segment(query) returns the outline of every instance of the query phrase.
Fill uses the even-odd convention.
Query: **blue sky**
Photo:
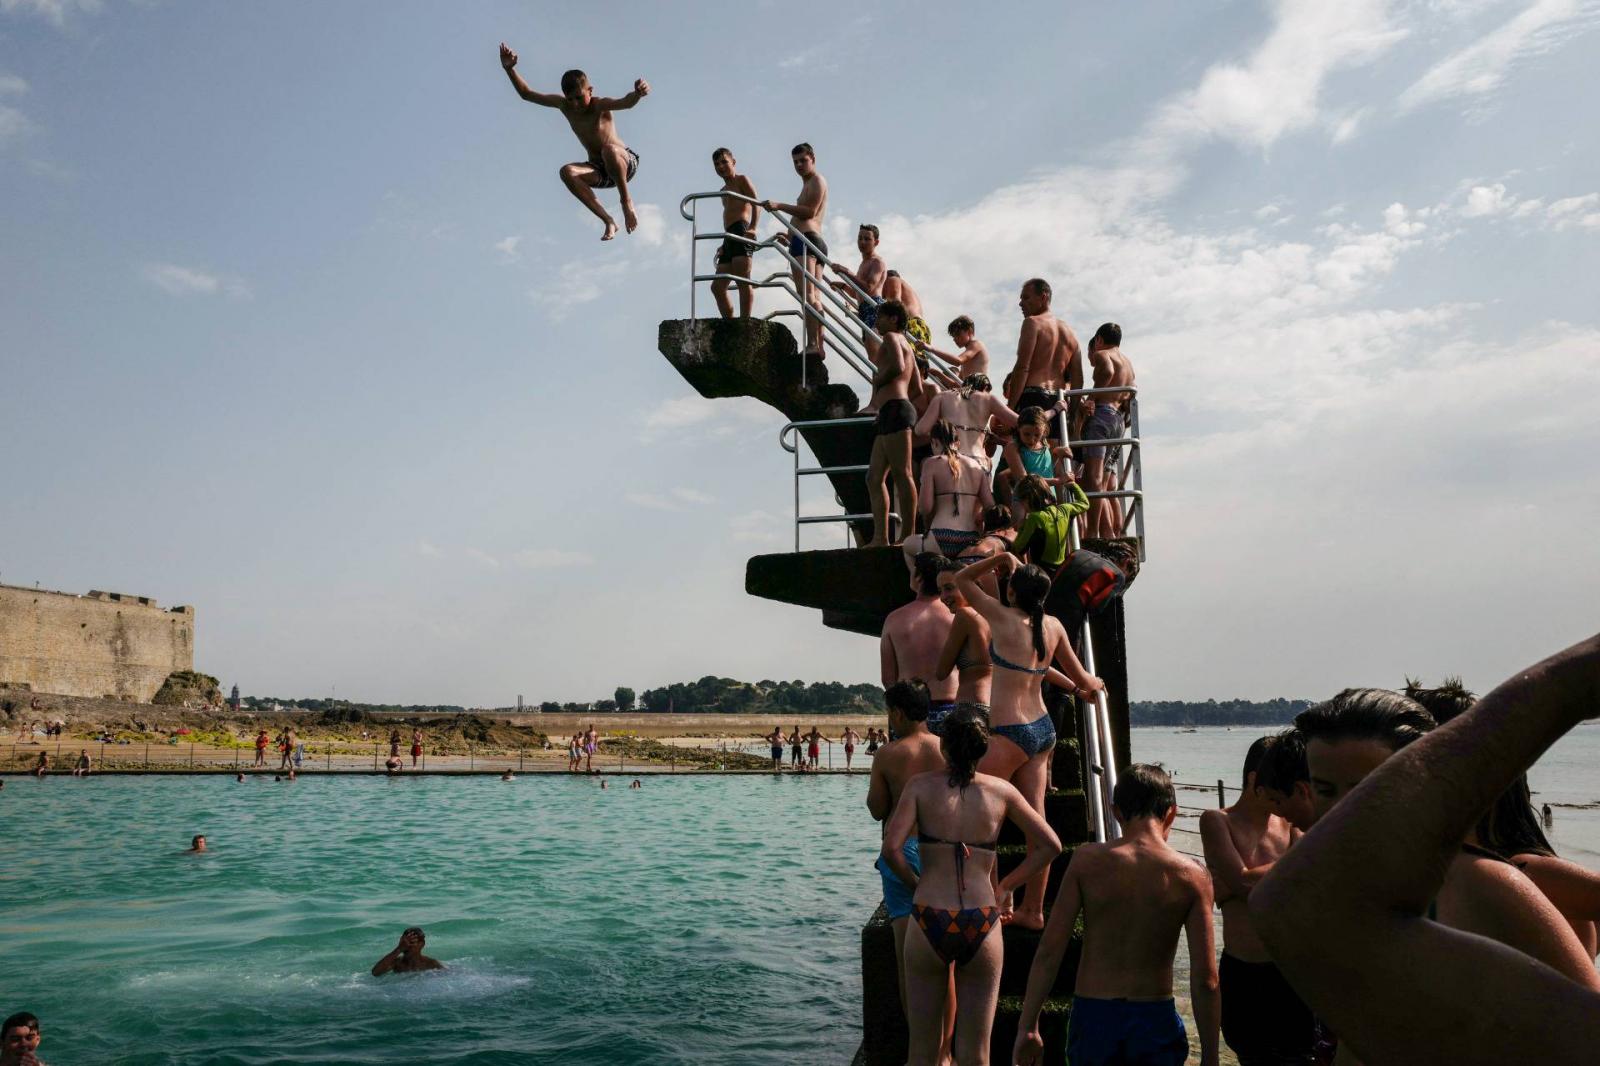
[[[786,545],[792,508],[777,414],[755,403],[700,401],[654,350],[657,322],[688,314],[685,192],[715,187],[708,152],[727,143],[762,193],[793,199],[788,146],[809,139],[832,186],[835,248],[864,220],[883,226],[885,256],[919,286],[935,325],[969,312],[1004,365],[1016,345],[1016,283],[1043,274],[1079,335],[1117,319],[1143,386],[1151,558],[1129,605],[1135,698],[1322,696],[1340,687],[1459,672],[1479,687],[1594,627],[1600,367],[1600,140],[1589,117],[1600,45],[1595,0],[1464,0],[1076,5],[814,4],[804,11],[787,4],[209,4],[75,0],[0,0],[0,472],[11,506],[0,528],[0,581],[79,591],[108,587],[198,607],[197,666],[251,692],[495,705],[528,698],[587,699],[699,675],[874,680],[873,643],[822,628],[816,614],[743,596],[744,559]],[[608,245],[555,178],[578,151],[559,116],[516,99],[494,56],[502,38],[518,49],[528,81],[547,89],[572,64],[617,96],[643,75],[654,91],[618,128],[640,155],[641,232]]]

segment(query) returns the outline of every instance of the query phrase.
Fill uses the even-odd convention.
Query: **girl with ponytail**
[[[994,503],[988,473],[975,459],[960,452],[955,429],[948,421],[941,419],[933,424],[930,435],[936,453],[924,461],[920,477],[919,504],[925,523],[942,554],[954,558],[977,542],[982,511]]]
[[[921,932],[905,931],[902,955],[906,1015],[909,1020],[910,1063],[938,1062],[953,968],[956,1013],[952,1057],[958,1063],[987,1061],[1004,953],[1003,938],[996,929],[1009,914],[1014,889],[1034,878],[1047,876],[1049,865],[1063,850],[1054,830],[1013,785],[983,772],[982,763],[992,745],[985,715],[978,709],[962,708],[946,717],[940,746],[945,768],[915,775],[907,782],[886,827],[881,859],[904,883],[915,886],[911,917]],[[1001,826],[1008,818],[1020,827],[1028,843],[1028,855],[1021,864],[996,882],[996,847]],[[913,871],[902,849],[915,832],[920,854],[921,871]]]
[[[993,737],[978,770],[1011,782],[1042,815],[1050,760],[1056,740],[1056,730],[1044,703],[1042,684],[1052,663],[1056,664],[1076,693],[1085,697],[1104,688],[1102,682],[1088,673],[1075,655],[1061,622],[1044,611],[1051,586],[1050,576],[1038,566],[1022,565],[1011,553],[1001,553],[965,567],[955,575],[956,590],[989,626],[988,655],[992,666],[990,708]],[[1046,875],[1043,870],[1027,884],[1027,892],[1013,922],[1025,928],[1043,929]],[[981,582],[991,571],[1008,578],[1009,605],[987,593]]]

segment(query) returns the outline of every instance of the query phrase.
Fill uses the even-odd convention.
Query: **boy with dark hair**
[[[858,229],[857,247],[862,259],[856,271],[851,271],[836,261],[833,265],[834,271],[847,281],[835,283],[835,287],[848,298],[857,301],[857,313],[867,331],[875,329],[879,307],[884,301],[883,294],[887,265],[877,251],[880,241],[879,226],[865,222]],[[875,356],[877,343],[864,331],[862,340],[870,358]]]
[[[917,491],[912,472],[912,431],[918,417],[911,398],[921,392],[921,377],[913,353],[905,338],[906,308],[898,300],[888,300],[879,306],[877,323],[882,342],[874,357],[873,391],[865,413],[876,413],[873,442],[866,481],[874,519],[873,534],[869,547],[899,544],[914,528],[917,512]],[[898,539],[889,538],[889,491],[884,481],[893,480],[899,519]]]
[[[899,681],[915,679],[930,686],[932,703],[927,719],[930,731],[937,737],[942,719],[953,710],[959,685],[959,671],[954,671],[943,680],[938,680],[939,659],[955,618],[939,595],[938,576],[943,570],[957,564],[936,553],[920,553],[914,558],[910,586],[915,599],[893,611],[885,618],[880,637],[880,659],[881,683],[887,688]]]
[[[730,149],[721,146],[711,154],[715,171],[723,180],[722,192],[740,195],[722,197],[724,231],[731,235],[720,244],[715,260],[716,273],[731,273],[747,279],[751,276],[752,246],[735,238],[755,239],[755,227],[760,211],[760,206],[740,197],[756,198],[756,192],[749,178],[736,172],[736,161]],[[732,318],[733,310],[728,291],[733,282],[720,278],[712,282],[711,290],[722,318]],[[746,282],[739,282],[740,318],[749,318],[751,311],[754,289]]]
[[[989,372],[989,356],[986,346],[975,337],[975,324],[968,315],[960,315],[949,324],[948,332],[959,351],[946,352],[925,343],[917,345],[918,349],[931,354],[956,367],[958,376],[963,382],[975,375],[981,374],[987,376]]]
[[[0,1026],[0,1066],[45,1066],[34,1054],[42,1039],[39,1019],[32,1013],[24,1011],[10,1015]]]
[[[1244,1066],[1286,1066],[1312,1063],[1316,1034],[1314,1017],[1280,973],[1250,923],[1247,903],[1250,893],[1300,834],[1274,811],[1259,784],[1259,769],[1276,738],[1260,737],[1249,748],[1244,763],[1242,787],[1238,801],[1225,809],[1204,811],[1198,819],[1203,849],[1224,923],[1224,946],[1219,966],[1222,1037]]]
[[[1297,830],[1304,832],[1315,821],[1311,799],[1310,776],[1305,754],[1304,739],[1296,729],[1290,729],[1269,738],[1256,770],[1255,785],[1273,814],[1284,819]]]
[[[1116,842],[1082,844],[1073,852],[1030,971],[1012,1059],[1028,1066],[1041,1062],[1043,1046],[1038,1016],[1071,940],[1078,913],[1083,912],[1085,929],[1069,1024],[1067,1057],[1072,1066],[1103,1066],[1131,1062],[1152,1066],[1182,1066],[1188,1057],[1188,1039],[1172,998],[1172,970],[1179,934],[1188,934],[1192,1002],[1201,1048],[1201,1066],[1217,1066],[1219,998],[1211,919],[1212,887],[1204,870],[1168,845],[1168,835],[1177,810],[1171,779],[1159,765],[1133,764],[1120,773],[1113,795],[1114,812],[1124,835]]]
[[[789,252],[795,263],[791,269],[795,289],[807,305],[804,334],[804,354],[819,357],[823,354],[819,297],[815,288],[821,284],[821,263],[807,243],[825,256],[829,251],[821,232],[827,209],[828,189],[826,180],[817,169],[814,148],[804,141],[791,150],[791,160],[796,173],[802,178],[802,188],[796,203],[788,204],[767,200],[762,203],[768,212],[788,214],[795,232],[789,235]]]
[[[563,165],[559,176],[570,192],[605,224],[602,241],[612,240],[618,228],[610,214],[601,206],[593,190],[617,187],[627,233],[631,233],[639,226],[629,187],[637,171],[640,156],[622,142],[615,129],[612,112],[632,108],[651,91],[645,79],[636,79],[633,91],[621,98],[596,98],[584,71],[573,69],[562,74],[560,95],[533,91],[515,70],[518,55],[503,42],[500,46],[500,61],[519,96],[525,101],[560,110],[586,151],[586,161]]]

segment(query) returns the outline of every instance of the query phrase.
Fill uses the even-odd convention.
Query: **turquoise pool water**
[[[304,779],[292,785],[226,778],[8,779],[0,798],[0,1013],[31,1009],[44,1020],[43,1058],[52,1063],[695,1063],[699,1064],[846,1063],[860,1041],[859,930],[881,896],[873,869],[878,830],[864,809],[866,776],[847,778],[655,777],[640,790],[560,777],[383,780],[371,778]],[[366,971],[412,923],[426,928],[429,954],[447,962],[447,972],[372,979]],[[181,854],[193,832],[207,833],[214,851],[202,856]]]

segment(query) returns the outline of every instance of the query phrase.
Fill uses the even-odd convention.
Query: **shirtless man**
[[[872,540],[865,547],[879,547],[898,543],[914,530],[917,498],[912,471],[912,430],[918,418],[910,397],[920,386],[920,375],[911,350],[904,337],[905,309],[898,301],[887,301],[879,306],[877,324],[882,341],[874,359],[873,393],[863,414],[877,414],[866,482],[874,520]],[[889,540],[889,494],[885,479],[893,479],[899,520],[898,539]]]
[[[1027,405],[1049,410],[1056,405],[1067,358],[1076,346],[1075,337],[1069,345],[1062,335],[1064,324],[1051,313],[1052,289],[1044,279],[1034,278],[1024,283],[1018,300],[1023,319],[1018,345],[1016,364],[1009,378],[1006,395],[1007,405],[1018,412]],[[1053,421],[1049,437],[1061,444],[1058,424]]]
[[[861,739],[861,735],[848,725],[841,735],[845,755],[847,773],[851,768],[853,755],[857,741]]]
[[[838,263],[833,264],[834,271],[852,284],[835,283],[835,287],[848,298],[857,301],[857,313],[866,330],[875,330],[879,305],[884,301],[884,283],[886,279],[886,263],[877,253],[880,237],[879,227],[873,224],[862,224],[858,231],[857,248],[861,256],[860,266],[853,272]],[[877,343],[869,332],[863,331],[862,340],[870,358],[876,356]],[[864,299],[858,293],[865,293]]]
[[[615,129],[612,112],[634,107],[650,90],[646,81],[637,78],[632,92],[621,98],[596,98],[583,70],[567,70],[561,78],[561,94],[534,92],[515,70],[518,55],[502,42],[500,46],[500,61],[519,96],[525,101],[560,110],[587,153],[587,160],[564,165],[558,173],[570,192],[604,223],[603,241],[612,240],[617,231],[616,223],[598,201],[594,189],[617,187],[627,232],[631,233],[639,226],[629,187],[639,165],[639,155],[622,142]]]
[[[1123,332],[1117,323],[1105,323],[1099,327],[1089,346],[1089,360],[1093,368],[1093,383],[1095,388],[1130,386],[1136,382],[1130,360],[1119,350]],[[1093,412],[1083,430],[1084,441],[1122,438],[1125,429],[1124,410],[1130,401],[1131,393],[1096,394]],[[1085,465],[1085,486],[1089,492],[1112,492],[1116,487],[1107,472],[1117,464],[1113,461],[1108,468],[1107,453],[1114,450],[1118,458],[1122,453],[1122,447],[1085,446],[1083,454]],[[1099,498],[1093,501],[1086,520],[1088,537],[1115,537],[1121,534],[1120,508],[1118,499]]]
[[[437,960],[423,954],[425,936],[422,929],[413,926],[404,931],[396,947],[378,961],[371,969],[372,976],[379,977],[389,973],[404,973],[443,969],[443,964]]]
[[[958,671],[953,671],[943,680],[937,680],[939,660],[955,616],[940,598],[938,581],[941,571],[959,569],[959,564],[937,553],[925,552],[916,555],[911,587],[916,599],[890,613],[885,620],[880,641],[881,684],[886,688],[901,680],[918,679],[929,685],[930,709],[927,719],[929,730],[937,736],[942,722],[954,708],[960,679]]]
[[[930,707],[929,687],[917,678],[886,685],[885,697],[889,726],[896,739],[888,743],[874,758],[866,804],[873,818],[886,825],[908,781],[921,773],[941,770],[945,765],[938,738],[929,732],[926,722]],[[903,956],[905,935],[912,910],[914,889],[902,882],[880,855],[874,863],[881,876],[885,909],[892,925],[899,971],[899,992],[903,1014],[906,1010],[906,982]],[[907,863],[914,872],[921,873],[918,837],[912,834],[901,849]],[[948,1013],[947,1029],[954,1024],[953,1010]],[[946,1000],[953,1009],[954,996]]]
[[[1071,940],[1079,911],[1084,912],[1084,933],[1068,1032],[1068,1060],[1075,1066],[1136,1062],[1150,1066],[1182,1066],[1188,1056],[1188,1039],[1171,997],[1173,962],[1180,934],[1186,934],[1191,968],[1191,994],[1201,1051],[1200,1066],[1218,1066],[1219,982],[1213,954],[1212,887],[1205,870],[1169,846],[1167,838],[1177,810],[1171,778],[1158,766],[1133,764],[1121,773],[1113,794],[1114,811],[1123,836],[1113,843],[1080,845],[1072,855],[1030,970],[1013,1059],[1026,1066],[1041,1062],[1043,1047],[1038,1018]]]
[[[722,201],[724,232],[754,240],[756,236],[756,224],[760,211],[760,206],[734,196],[723,196]],[[736,172],[736,159],[727,147],[718,147],[711,156],[715,171],[723,180],[722,191],[756,199],[756,190],[749,178]],[[725,238],[715,258],[716,273],[732,274],[748,279],[751,275],[752,246],[741,241]],[[724,277],[712,282],[711,290],[722,318],[733,318],[733,308],[728,293],[731,282]],[[746,282],[740,282],[739,287],[741,319],[750,317],[754,289]]]
[[[989,354],[985,345],[976,338],[974,321],[968,316],[960,315],[949,324],[948,333],[959,350],[955,352],[945,352],[926,343],[916,345],[920,350],[931,354],[956,367],[958,376],[962,382],[974,375],[988,375],[990,364]]]
[[[296,735],[293,727],[286,727],[280,737],[280,770],[292,769],[292,761],[297,742]]]
[[[585,766],[586,772],[593,773],[592,760],[598,749],[599,738],[595,726],[592,722],[584,735],[583,750],[586,757]]]
[[[775,726],[772,732],[765,737],[769,744],[772,763],[772,769],[776,772],[781,772],[783,751],[785,739],[781,726]]]
[[[821,744],[825,741],[831,742],[831,738],[828,738],[821,734],[815,724],[812,729],[806,736],[807,744],[808,766],[812,771],[820,769]]]
[[[1241,795],[1230,808],[1204,811],[1198,820],[1203,849],[1224,923],[1224,945],[1219,968],[1222,1003],[1221,1028],[1223,1039],[1239,1058],[1240,1066],[1280,1066],[1312,1063],[1316,1034],[1314,1017],[1280,973],[1254,930],[1248,912],[1249,894],[1301,834],[1277,814],[1259,783],[1258,771],[1276,737],[1262,737],[1252,744],[1245,757]]]
[[[937,378],[946,385],[955,386],[959,381],[941,369],[932,368],[923,350],[932,337],[918,293],[897,270],[890,269],[886,273],[883,294],[885,299],[900,301],[906,308],[907,316],[905,330],[906,337],[919,357],[917,361],[923,376],[923,388],[921,394],[912,397],[920,413],[938,390],[933,379]]]
[[[25,1011],[8,1016],[0,1027],[0,1066],[46,1066],[36,1057],[35,1053],[42,1039],[41,1025],[37,1016]]]
[[[789,253],[804,269],[795,265],[791,271],[795,288],[806,304],[804,355],[822,356],[820,298],[816,290],[821,283],[821,261],[805,246],[807,241],[825,256],[829,251],[821,232],[827,209],[828,187],[826,180],[817,169],[814,151],[810,143],[800,143],[791,150],[791,158],[795,170],[802,180],[802,188],[796,203],[788,204],[767,200],[762,203],[767,212],[788,214],[794,228],[804,235],[805,241],[797,234],[790,234]]]

